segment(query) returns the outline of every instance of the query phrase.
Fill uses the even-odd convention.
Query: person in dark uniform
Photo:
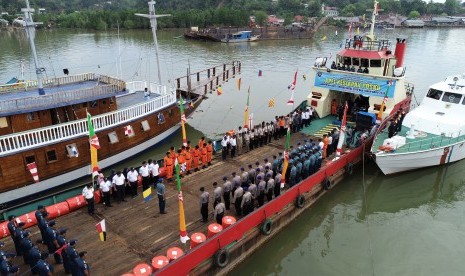
[[[74,268],[76,262],[75,261],[77,257],[78,259],[78,253],[75,248],[77,241],[78,240],[72,239],[74,240],[70,240],[69,244],[62,252],[62,256],[67,259],[65,263],[64,261],[64,266],[65,272],[69,274]]]
[[[46,259],[48,258],[49,254],[46,252],[45,252],[41,254],[41,258],[36,264],[37,272],[39,276],[52,276],[54,271],[53,266],[48,263]]]
[[[274,177],[275,181],[275,185],[273,191],[274,189],[274,194],[275,198],[279,196],[280,194],[281,188],[281,184],[282,176],[280,172],[277,172],[276,176]]]
[[[5,253],[4,259],[0,260],[0,275],[10,276],[11,275],[17,275],[17,274],[19,271],[19,267],[15,266],[13,266],[11,262],[13,260],[11,259],[15,257],[15,254],[11,253],[7,253],[6,255]]]
[[[46,221],[44,215],[46,212],[45,208],[42,204],[37,207],[37,211],[35,213],[35,219],[36,217],[38,227],[40,231],[43,242],[45,239]]]
[[[37,274],[38,273],[36,267],[37,262],[41,259],[41,253],[37,245],[35,245],[28,251],[29,260],[28,260],[30,268],[33,274]]]
[[[33,243],[31,241],[29,237],[30,236],[30,232],[26,230],[22,232],[19,242],[21,251],[24,261],[25,264],[29,264],[29,250],[33,247]]]
[[[257,190],[257,196],[258,206],[261,207],[264,203],[265,194],[266,188],[266,181],[262,179],[262,176],[257,176],[257,183],[258,181]]]
[[[56,223],[56,222],[52,220],[53,221],[48,222],[47,236],[47,245],[48,251],[51,255],[53,252],[55,261],[57,264],[61,264],[62,262],[61,256],[57,253],[55,253],[56,251],[59,247],[57,239],[58,234],[54,227]]]
[[[388,128],[388,138],[392,138],[395,134],[396,125],[395,124],[393,120],[390,120],[390,124]]]
[[[368,68],[366,66],[365,69],[364,68],[363,73],[368,74],[369,72]]]
[[[87,252],[85,251],[79,253],[79,258],[76,258],[76,265],[74,270],[72,271],[72,275],[75,276],[90,276],[90,269],[89,264],[86,262],[86,258]]]
[[[208,220],[208,209],[209,197],[209,193],[204,189],[206,188],[202,187],[200,189],[201,194],[200,199],[200,210],[202,217],[202,222],[207,222]]]
[[[223,194],[222,188],[218,186],[217,182],[214,182],[213,184],[214,192],[214,196],[213,209],[215,209],[216,205],[221,202],[221,197]]]
[[[167,212],[165,211],[166,201],[166,191],[165,186],[163,183],[163,178],[159,178],[158,181],[156,188],[157,192],[157,196],[159,201],[159,210],[160,214],[166,214]]]
[[[19,251],[20,253],[19,241],[17,236],[17,232],[18,224],[16,220],[16,216],[12,215],[8,218],[9,221],[7,225],[10,235],[15,246],[16,253],[17,255]]]
[[[223,197],[225,205],[226,210],[229,210],[230,206],[230,199],[232,188],[232,184],[225,175],[223,178],[224,183],[223,184]]]

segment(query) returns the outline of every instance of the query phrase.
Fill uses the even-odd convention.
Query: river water
[[[465,275],[464,255],[465,225],[464,162],[385,177],[371,161],[366,160],[364,166],[357,169],[351,178],[345,180],[283,231],[233,271],[231,275],[267,275],[272,274],[295,275]],[[212,94],[198,109],[189,121],[188,139],[195,141],[203,134],[213,139],[225,131],[242,124],[247,91],[250,86],[250,109],[256,121],[270,120],[273,115],[287,113],[291,108],[285,104],[290,95],[287,89],[297,69],[299,73],[295,96],[297,104],[305,99],[311,88],[310,79],[304,80],[303,75],[309,76],[311,65],[316,57],[334,55],[341,49],[344,30],[339,30],[339,36],[335,36],[335,29],[321,29],[313,40],[263,41],[247,44],[224,44],[180,40],[181,31],[159,31],[159,42],[163,82],[168,83],[185,73],[189,63],[192,72],[234,60],[242,60],[242,88],[238,91],[234,80],[223,85],[223,95]],[[157,81],[151,31],[124,31],[119,35],[115,32],[102,32],[55,30],[38,32],[36,42],[41,66],[45,67],[48,76],[63,76],[62,69],[66,68],[73,74],[92,72],[121,77],[127,81],[145,79]],[[465,29],[399,29],[378,35],[392,40],[400,35],[408,39],[407,53],[404,64],[407,68],[407,79],[415,85],[415,96],[420,102],[429,85],[451,75],[465,72],[463,48],[465,44]],[[25,61],[25,79],[34,79],[29,47],[24,33],[0,30],[0,83],[19,75],[20,59]],[[179,144],[182,138],[177,133],[161,147],[127,162],[133,165],[143,159],[160,156],[170,144]],[[275,108],[268,108],[268,102],[272,97],[275,101]],[[259,69],[264,73],[258,77]]]

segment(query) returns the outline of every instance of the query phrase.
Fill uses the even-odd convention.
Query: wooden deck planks
[[[102,204],[96,204],[96,213],[93,217],[88,215],[85,207],[65,216],[56,218],[57,228],[68,227],[67,239],[78,239],[77,251],[88,251],[88,261],[93,275],[117,275],[131,270],[137,263],[146,262],[150,264],[153,257],[159,255],[166,255],[166,251],[169,247],[176,246],[188,251],[188,246],[183,246],[179,239],[179,218],[177,192],[175,182],[167,184],[167,215],[159,214],[158,200],[154,191],[154,199],[146,203],[143,201],[140,189],[137,198],[126,197],[127,202],[117,203],[112,201],[113,207],[107,208]],[[212,183],[216,180],[221,186],[223,176],[231,177],[231,172],[236,171],[239,175],[241,166],[247,168],[248,164],[254,164],[258,161],[263,165],[263,159],[267,158],[272,162],[272,155],[282,151],[286,139],[281,139],[232,159],[221,161],[221,156],[215,159],[212,166],[182,178],[185,214],[188,233],[201,232],[207,234],[207,225],[214,222],[212,215],[213,210],[212,205],[213,190]],[[201,185],[210,193],[210,212],[209,223],[201,223],[199,200]],[[100,242],[95,226],[102,218],[106,218],[107,242]],[[291,145],[296,145],[308,136],[301,133],[291,135]],[[4,239],[8,251],[15,251],[10,237]],[[36,226],[29,229],[35,234],[31,240],[35,241],[41,237]],[[64,275],[62,265],[55,265],[55,275]],[[18,266],[23,263],[22,258],[16,258],[13,263]],[[22,275],[31,275],[23,272],[28,270],[27,266],[21,265]],[[227,213],[235,216],[234,207]],[[49,262],[53,264],[53,257],[49,257]]]

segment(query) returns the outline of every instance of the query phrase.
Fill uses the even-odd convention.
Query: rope
[[[368,206],[367,208],[368,203],[366,194],[365,165],[365,147],[366,143],[364,141],[363,145],[362,164],[362,182],[363,194],[365,202],[364,210],[366,215],[366,219],[365,221],[367,229],[368,235],[368,239],[369,249],[371,264],[372,271],[372,275],[375,275],[374,265],[373,252],[371,240],[370,227],[368,219]]]

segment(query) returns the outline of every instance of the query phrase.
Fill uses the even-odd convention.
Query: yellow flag
[[[268,106],[269,107],[271,108],[274,107],[275,103],[274,97],[273,99],[272,97],[269,101]]]
[[[237,88],[239,92],[241,89],[241,78],[238,78],[237,81]]]

